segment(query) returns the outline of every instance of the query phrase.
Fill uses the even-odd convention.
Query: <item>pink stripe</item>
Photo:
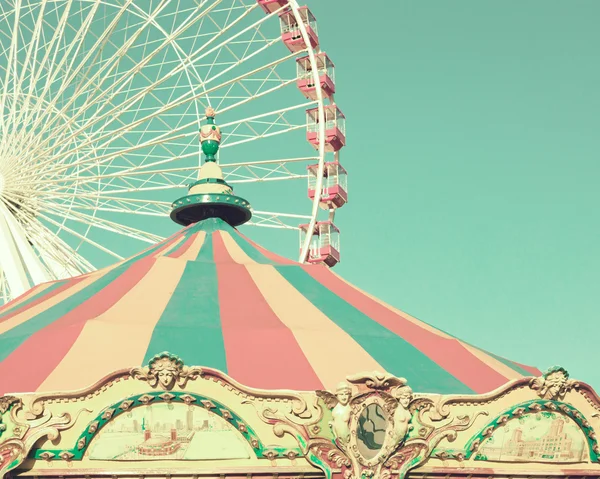
[[[17,391],[27,392],[36,390],[62,360],[77,339],[86,322],[104,313],[114,305],[125,294],[140,281],[153,265],[156,259],[150,256],[134,263],[122,274],[108,285],[66,314],[52,323],[29,337],[11,354],[0,364],[0,377],[11,377],[11,388]],[[14,371],[20,371],[24,373],[15,376]]]
[[[176,232],[170,236],[146,248],[140,252],[126,259],[125,261],[129,261],[142,256],[149,251],[159,246],[161,246],[157,250],[153,255],[154,256],[160,255],[169,246],[173,243],[181,236],[185,234],[187,228],[188,228],[192,225]]]
[[[302,266],[305,271],[334,293],[375,321],[404,339],[463,383],[478,393],[488,392],[506,383],[508,379],[481,361],[469,352],[459,341],[442,337],[431,333],[368,297],[336,277],[325,266]]]
[[[0,316],[7,310],[11,309],[11,308],[16,306],[18,303],[26,301],[30,297],[34,296],[39,288],[40,290],[42,286],[48,283],[42,283],[34,286],[17,297],[12,299],[10,302],[6,303],[0,307]]]
[[[63,359],[79,336],[86,322],[106,312],[143,278],[151,268],[156,260],[156,256],[170,245],[166,243],[152,255],[147,256],[135,262],[130,266],[116,279],[69,312],[49,325],[33,334],[28,338],[0,364],[0,377],[10,377],[10,387],[15,391],[27,392],[36,391],[43,382]],[[22,371],[22,374],[14,375],[15,371]]]
[[[167,255],[169,257],[174,258],[178,258],[185,254],[194,242],[197,236],[197,234],[193,234],[184,241],[183,244],[178,247],[172,252]]]
[[[45,301],[49,300],[57,295],[74,286],[87,277],[82,275],[71,279],[66,282],[62,285],[52,290],[27,304],[22,307],[17,307],[16,309],[0,319],[0,323],[4,322],[10,319],[16,315],[23,313]]]
[[[282,322],[269,306],[251,277],[244,265],[235,263],[229,254],[220,233],[213,233],[213,251],[217,268],[219,299],[222,328],[227,360],[228,373],[239,382],[252,387],[268,389],[293,389],[308,390],[323,389],[322,385],[292,333]]]

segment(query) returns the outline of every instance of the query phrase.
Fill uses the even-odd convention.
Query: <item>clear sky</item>
[[[600,57],[600,1],[565,1],[547,0],[484,2],[480,0],[439,0],[360,2],[356,0],[329,0],[309,3],[318,21],[322,45],[335,62],[338,87],[337,102],[347,116],[348,144],[341,159],[349,171],[350,201],[335,219],[342,231],[342,262],[335,271],[365,290],[419,318],[483,348],[542,369],[560,363],[575,377],[600,389],[600,344],[598,332],[600,303],[600,160]],[[255,229],[246,232],[272,248],[283,250],[275,238]]]
[[[493,1],[471,0],[307,0],[318,22],[321,45],[336,64],[337,102],[346,115],[348,145],[342,152],[342,162],[349,172],[349,202],[335,219],[342,232],[342,261],[335,270],[352,283],[420,319],[491,352],[543,369],[559,364],[600,391],[600,344],[598,331],[600,303],[600,166],[598,155],[600,148],[600,0],[511,0]],[[251,201],[257,210],[309,213],[305,180],[255,185],[237,184],[235,193]],[[247,227],[242,232],[273,251],[297,258],[298,242],[295,232]],[[274,158],[256,142],[221,157],[226,162]],[[300,129],[294,141],[281,134],[281,144],[289,148],[288,158],[314,154]],[[177,229],[168,219],[136,217],[155,232],[166,236]],[[169,202],[185,194],[184,189],[158,198]],[[108,247],[119,247],[122,239],[101,241]],[[98,267],[115,260],[98,256]],[[138,243],[124,254],[130,254],[143,247]],[[288,53],[283,45],[276,45],[282,56]],[[290,95],[303,99],[293,86]]]

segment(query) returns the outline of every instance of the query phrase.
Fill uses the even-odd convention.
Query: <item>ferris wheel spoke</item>
[[[317,80],[315,54],[310,47],[293,53],[282,47],[279,15],[286,7],[299,16],[295,0],[266,15],[255,0],[8,0],[0,4],[0,199],[26,232],[28,243],[53,277],[63,277],[94,269],[89,260],[101,253],[120,260],[125,254],[127,241],[153,243],[161,238],[154,229],[146,231],[142,216],[164,218],[171,213],[171,200],[197,180],[201,157],[197,139],[199,122],[207,105],[215,108],[222,129],[221,148],[241,147],[236,150],[222,150],[217,160],[228,184],[253,184],[308,179],[307,165],[321,176],[325,153],[322,147],[315,154],[304,137],[306,109],[317,107],[322,121],[323,99],[318,89],[314,102],[297,93],[296,58],[305,53]],[[319,199],[315,197],[311,216],[254,210],[251,225],[279,229],[298,229],[298,223],[314,223]],[[11,285],[0,270],[0,301],[11,296]],[[301,152],[290,155],[285,149],[295,141]],[[271,159],[263,160],[260,151],[268,151]],[[298,22],[307,46],[306,28]]]
[[[298,223],[307,221],[311,219],[311,216],[305,215],[299,215],[271,212],[257,211],[253,211],[252,219],[246,224],[251,226],[255,226],[293,230],[298,230]]]
[[[67,76],[60,89],[55,95],[55,102],[59,99],[64,91],[77,79],[80,72],[85,66],[89,59],[101,53],[111,35],[117,28],[122,17],[128,12],[128,8],[133,4],[134,0],[127,0],[121,7],[112,19],[111,23],[108,27],[87,52],[86,56],[80,62],[79,66]],[[128,44],[122,46],[108,61],[104,61],[102,65],[93,77],[88,80],[82,87],[78,86],[76,90],[76,94],[72,96],[70,101],[64,106],[61,112],[66,113],[78,97],[77,93],[81,93],[87,86],[92,85],[99,78],[105,78],[110,77],[110,70],[106,71],[107,67],[115,68],[117,65],[110,60],[119,59],[124,51],[133,44],[137,37],[135,34]],[[93,63],[88,66],[86,73],[89,73],[93,67]],[[79,78],[81,84],[87,75]],[[102,82],[94,86],[99,89]],[[138,30],[138,36],[142,32],[143,28]],[[96,5],[100,6],[100,1],[96,0]],[[166,2],[162,2],[164,8]],[[143,25],[147,26],[149,22]]]
[[[153,244],[163,239],[161,236],[150,233],[114,222],[97,216],[93,216],[79,211],[75,211],[75,208],[64,208],[52,203],[51,208],[45,208],[44,211],[48,214],[54,215],[64,219],[78,222],[96,228],[101,229],[139,240],[148,243]]]
[[[5,67],[6,68],[3,92],[0,98],[0,112],[1,126],[3,135],[8,135],[8,129],[5,120],[5,115],[4,115],[8,90],[7,85],[9,84],[9,80],[12,71],[16,71],[13,65],[15,61],[18,39],[19,24],[21,4],[21,0],[16,0],[14,14],[14,20],[8,61]]]
[[[315,102],[309,102],[265,113],[248,118],[234,121],[222,126],[230,129],[223,136],[222,144],[221,148],[226,148],[249,142],[274,136],[305,128],[305,124],[296,124],[293,118],[288,119],[288,115],[293,116],[295,112],[311,106]]]
[[[31,232],[30,240],[45,266],[54,279],[58,279],[92,271],[95,269],[92,264],[80,255],[56,235],[49,231],[49,229],[37,220],[29,224]]]
[[[116,52],[107,60],[103,61],[103,64],[94,75],[81,85],[92,67],[92,65],[88,66],[87,72],[83,77],[79,77],[79,85],[76,92],[64,106],[61,112],[66,112],[73,104],[80,93],[85,92],[88,86],[94,85],[93,93],[102,92],[104,96],[112,92],[112,88],[102,88],[105,80],[111,78],[111,72],[118,66],[120,59],[126,56],[125,51],[135,43],[146,27],[153,24],[157,15],[167,6],[170,0],[164,0],[161,4],[146,20],[131,37],[126,44],[115,48]],[[174,39],[195,22],[184,22],[175,32],[163,41],[162,45],[154,50],[133,68],[129,70],[123,75],[117,77],[111,87],[126,86],[132,77],[137,74],[165,47],[173,44]],[[59,98],[66,88],[76,79],[88,60],[95,52],[96,48],[103,48],[107,42],[111,32],[111,28],[116,28],[121,16],[124,15],[133,0],[128,0],[121,8],[118,15],[113,20],[111,26],[97,41],[80,64],[63,83],[62,88],[55,97]],[[78,108],[78,115],[83,115],[91,104],[100,100],[88,91],[88,98],[83,107]],[[202,2],[195,9],[200,9],[206,2]],[[197,21],[191,14],[192,20]],[[97,81],[100,77],[101,81]]]
[[[158,185],[162,189],[184,188],[196,179],[197,169],[188,167],[171,167],[160,169],[148,169],[148,167],[164,165],[172,160],[167,159],[150,164],[128,169],[115,168],[116,172],[94,175],[77,182],[77,188],[102,181],[107,187],[102,190],[91,190],[87,193],[77,192],[77,199],[87,198],[92,199],[100,198],[117,200],[120,198],[109,196],[116,194],[150,191],[155,191]],[[247,183],[265,181],[274,181],[290,179],[303,179],[307,178],[306,169],[307,164],[318,162],[319,157],[305,157],[230,163],[220,163],[225,179],[230,183]],[[60,190],[52,190],[45,193],[45,198],[71,198],[74,193],[64,181],[58,181],[53,183],[59,185]],[[53,182],[45,181],[44,185],[48,186]],[[146,204],[146,200],[139,200]]]
[[[187,62],[179,65],[170,71],[168,75],[163,76],[135,94],[117,106],[112,106],[114,107],[99,117],[95,116],[103,110],[105,106],[110,106],[115,98],[127,85],[130,77],[126,77],[124,82],[120,82],[120,87],[113,91],[107,91],[105,95],[93,98],[96,105],[96,114],[86,120],[81,129],[89,128],[94,125],[99,121],[108,118],[113,121],[115,116],[114,113],[119,111],[119,107],[128,108],[170,78],[184,71],[188,62],[193,64],[195,56],[207,47],[213,41],[209,40],[194,53],[187,58]],[[219,32],[219,34],[224,34],[239,21],[243,19],[244,15],[241,15],[238,19]],[[222,45],[218,45],[204,54],[205,56],[213,52],[214,50],[222,47]],[[87,110],[81,108],[74,118],[75,119]],[[108,93],[112,94],[108,98],[104,98]],[[137,67],[133,74],[139,73]],[[77,131],[72,134],[77,135],[81,132]],[[212,40],[217,39],[218,35],[212,38]],[[97,85],[98,91],[102,85]],[[197,98],[203,96],[201,93]],[[252,6],[249,10],[254,9]],[[243,31],[237,34],[243,33]]]
[[[69,218],[57,213],[60,208],[55,208],[52,212],[63,219],[62,223],[55,220],[49,217],[38,210],[34,210],[23,201],[19,206],[19,207],[28,211],[30,218],[33,217],[37,219],[41,218],[58,228],[58,229],[66,232],[77,238],[116,258],[122,261],[123,257],[87,237],[87,236],[76,231],[66,226],[65,223]],[[90,227],[93,225],[87,225]]]
[[[107,212],[164,217],[169,215],[172,206],[170,202],[166,202],[145,200],[139,200],[116,197],[104,197],[95,199],[88,204],[84,202],[76,204],[71,207],[76,210],[84,210],[103,211]]]
[[[50,41],[45,50],[45,53],[41,61],[39,62],[37,72],[33,69],[32,74],[32,78],[30,81],[30,92],[37,84],[40,79],[43,72],[45,72],[45,68],[49,59],[53,59],[48,68],[48,72],[55,59],[60,47],[60,41],[63,37],[73,0],[69,0],[66,4],[63,14],[60,18],[57,26],[55,29]],[[28,95],[28,99],[30,99],[31,95]],[[58,3],[56,6],[58,11]]]
[[[62,73],[63,66],[67,64],[72,52],[76,52],[72,56],[70,62],[66,68],[67,72],[70,72],[77,58],[78,53],[84,44],[83,40],[92,24],[92,21],[100,5],[100,1],[96,1],[92,6],[81,26],[75,33],[74,38],[70,39],[67,49],[62,53],[62,57],[58,62],[54,63],[53,67],[48,69],[47,77],[45,86],[38,100],[37,105],[31,110],[35,113],[39,111],[41,99],[45,98],[58,75]],[[51,103],[52,108],[56,102],[68,85],[68,81],[64,81]],[[64,34],[68,24],[65,22],[57,40],[56,44],[59,45],[64,42]],[[58,47],[54,55],[55,61],[58,51]],[[71,2],[66,10],[70,11]]]
[[[16,219],[22,224],[27,225],[26,233],[29,240],[41,258],[44,265],[55,278],[64,277],[66,267],[70,275],[91,271],[94,269],[90,263],[78,254],[55,234],[53,233],[35,217],[29,209],[27,205],[20,205],[20,209],[13,212]],[[59,266],[58,270],[55,268]]]
[[[194,120],[177,128],[172,129],[169,134],[164,134],[147,141],[145,143],[134,145],[124,149],[120,149],[114,152],[96,156],[94,157],[95,161],[92,165],[86,167],[79,171],[82,173],[100,164],[104,164],[118,157],[123,157],[136,151],[142,149],[152,146],[162,145],[166,143],[170,144],[179,139],[192,137],[195,138],[197,132],[193,131],[188,131],[185,133],[175,134],[188,130],[198,122]],[[220,114],[231,110],[248,102],[269,94],[284,87],[295,83],[295,78],[284,82],[268,90],[245,97],[221,111],[219,111]],[[196,155],[196,151],[188,155],[184,155],[174,156],[160,162],[173,161],[187,157]],[[151,166],[154,164],[146,165],[141,164],[142,167]],[[303,125],[297,125],[295,129],[303,127]],[[312,103],[308,103],[300,106],[312,105]],[[149,155],[145,155],[146,159],[152,157]],[[267,80],[262,80],[264,85]]]
[[[39,217],[68,233],[86,243],[102,251],[119,260],[125,259],[120,255],[115,253],[109,249],[92,240],[86,236],[68,227],[61,223],[56,221],[49,217],[39,212]],[[64,219],[68,219],[63,216],[62,217]]]
[[[154,111],[150,114],[143,117],[129,124],[127,128],[134,128],[168,111],[184,104],[194,99],[197,99],[218,89],[229,84],[237,82],[246,75],[241,76],[234,78],[212,88],[200,94],[194,94],[189,92],[181,96],[172,102],[164,105]],[[100,141],[105,140],[108,144],[114,140],[115,131],[104,132],[102,129],[101,136],[96,138],[85,141],[80,144],[79,148],[91,146],[96,141]],[[262,71],[283,62],[288,59],[293,57],[292,54],[265,65],[257,68],[250,73]],[[78,165],[94,162],[96,161],[89,153],[84,155],[83,159],[78,161]],[[120,106],[124,111],[128,105],[124,104]],[[60,171],[60,169],[53,169],[49,172]],[[313,101],[305,104],[308,105],[313,104]],[[68,166],[63,166],[62,169],[63,170]],[[106,146],[106,144],[100,146]]]
[[[32,53],[38,49],[40,33],[43,23],[43,14],[38,16],[31,38],[35,41],[30,41],[18,81],[15,82],[14,87],[15,100],[13,104],[17,103],[16,99],[23,89],[22,87],[28,71],[28,66],[32,58]],[[14,124],[18,124],[23,114],[23,108],[19,113],[19,117],[15,120]],[[44,0],[41,6],[42,13],[44,12],[47,2],[48,1]],[[21,40],[24,45],[26,40],[21,33]],[[36,63],[32,62],[32,69]],[[7,84],[4,88],[8,88]]]

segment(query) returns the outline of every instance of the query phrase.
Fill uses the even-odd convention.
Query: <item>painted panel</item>
[[[105,426],[90,446],[90,459],[97,460],[139,461],[144,460],[209,460],[246,459],[251,457],[249,447],[244,438],[229,424],[219,417],[202,408],[180,404],[157,404],[139,407],[121,415]]]
[[[492,436],[483,443],[475,459],[491,461],[563,463],[586,462],[587,448],[585,437],[577,425],[564,415],[552,412],[542,412],[535,414],[529,414],[517,419],[511,420],[503,427],[496,430]]]

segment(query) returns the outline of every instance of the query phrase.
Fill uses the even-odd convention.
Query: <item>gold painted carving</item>
[[[352,395],[352,387],[346,382],[342,382],[338,384],[335,394],[325,391],[316,391],[317,396],[323,400],[328,408],[332,410],[332,419],[328,424],[340,448],[344,448],[350,442],[350,427],[349,427],[351,412],[350,400]]]
[[[182,360],[177,356],[167,352],[163,352],[153,357],[149,362],[148,367],[138,368],[133,368],[130,373],[133,378],[138,380],[147,381],[150,386],[154,388],[159,387],[166,391],[171,391],[176,384],[183,389],[189,380],[195,380],[203,374],[202,368],[185,366]]]
[[[449,410],[444,416],[439,414],[433,400],[424,396],[415,398],[405,379],[382,373],[372,373],[348,377],[346,382],[339,384],[335,392],[317,391],[317,395],[331,412],[330,428],[333,441],[328,437],[317,436],[307,427],[302,434],[297,424],[278,422],[274,426],[275,435],[292,434],[297,438],[308,460],[318,467],[325,467],[342,472],[345,479],[377,478],[385,479],[395,475],[401,479],[412,469],[426,461],[435,447],[444,439],[451,441],[455,440],[458,432],[469,428],[477,417],[485,412],[479,411],[470,416],[451,417]],[[378,418],[379,424],[372,421],[371,415]]]
[[[5,414],[8,410],[13,404],[21,403],[21,399],[18,398],[14,396],[4,396],[0,397],[0,415]]]
[[[579,386],[578,382],[570,379],[567,370],[559,366],[555,366],[547,370],[541,377],[535,378],[530,381],[530,385],[531,389],[536,390],[539,397],[543,399],[552,400],[563,400],[567,393],[574,388],[578,388]]]
[[[91,412],[88,409],[82,408],[73,419],[68,413],[57,416],[48,411],[42,411],[39,418],[35,420],[23,420],[23,403],[19,400],[10,402],[15,405],[10,411],[11,421],[14,425],[13,430],[13,436],[1,442],[0,443],[0,478],[4,478],[5,474],[19,466],[23,461],[35,443],[44,438],[54,441],[59,439],[62,431],[69,429],[74,425],[82,412],[86,411]]]

